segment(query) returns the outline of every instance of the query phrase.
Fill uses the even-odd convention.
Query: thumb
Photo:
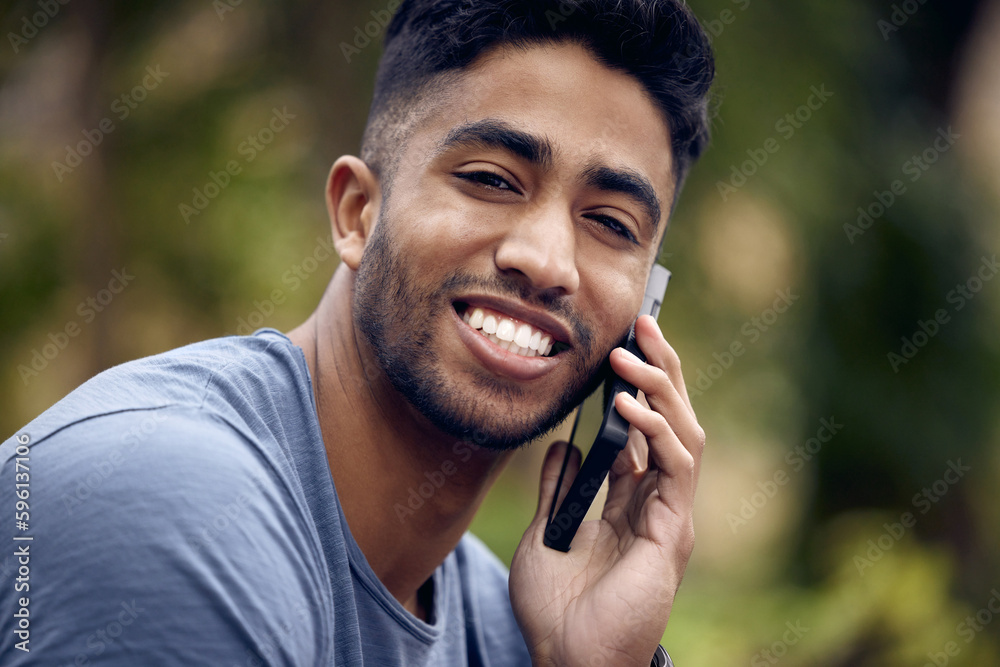
[[[550,446],[543,461],[539,489],[539,501],[532,524],[539,523],[544,527],[550,515],[558,506],[567,493],[579,470],[582,457],[580,450],[576,447],[564,441],[557,441]],[[562,472],[562,479],[560,485],[560,476]],[[557,499],[553,505],[553,498]]]

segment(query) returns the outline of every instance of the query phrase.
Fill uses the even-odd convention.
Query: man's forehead
[[[638,79],[628,73],[602,64],[591,51],[575,43],[544,43],[524,48],[498,47],[482,55],[455,80],[455,95],[449,95],[444,107],[459,113],[448,118],[454,126],[465,120],[461,113],[484,117],[503,111],[505,116],[541,125],[548,121],[554,130],[570,130],[579,127],[585,138],[596,144],[634,141],[633,147],[643,147],[658,143],[670,148],[670,134],[666,120],[651,96]],[[670,160],[669,153],[659,159]]]

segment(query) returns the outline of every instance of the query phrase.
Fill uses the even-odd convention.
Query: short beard
[[[353,321],[374,352],[381,368],[395,389],[439,430],[457,439],[471,441],[480,446],[497,451],[516,449],[552,431],[581,402],[594,391],[605,375],[610,348],[599,356],[592,356],[593,334],[565,305],[554,301],[544,304],[562,314],[574,328],[577,355],[573,361],[578,381],[538,413],[524,414],[525,408],[516,402],[524,393],[520,386],[491,377],[477,378],[478,389],[504,404],[504,408],[493,409],[485,402],[455,386],[442,371],[430,328],[435,314],[454,307],[448,296],[460,288],[472,286],[484,287],[492,294],[507,294],[525,300],[540,301],[535,291],[501,276],[486,280],[457,272],[436,290],[420,290],[408,273],[390,235],[391,222],[383,209],[357,270],[353,303]]]

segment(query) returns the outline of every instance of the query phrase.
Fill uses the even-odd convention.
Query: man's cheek
[[[642,301],[632,304],[631,295],[622,295],[612,301],[617,307],[604,310],[604,316],[599,322],[594,330],[603,334],[609,342],[608,354],[616,346],[625,341],[637,317]]]

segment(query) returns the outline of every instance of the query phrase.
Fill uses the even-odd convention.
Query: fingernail
[[[637,365],[643,365],[644,363],[641,359],[631,352],[624,348],[619,348],[621,351],[621,355],[624,360]]]
[[[638,400],[634,397],[627,391],[623,391],[618,394],[624,396],[624,400],[629,403],[633,405],[640,406]]]

